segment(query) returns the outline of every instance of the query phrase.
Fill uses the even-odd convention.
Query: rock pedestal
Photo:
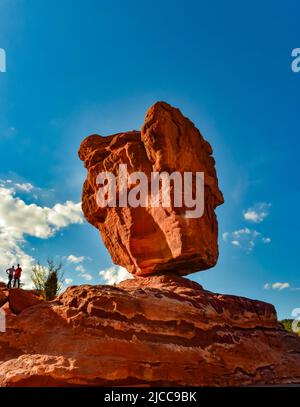
[[[7,386],[116,386],[133,385],[160,386],[164,385],[179,386],[212,386],[267,385],[300,383],[300,340],[296,335],[285,332],[277,321],[275,309],[272,305],[239,297],[217,294],[206,291],[197,283],[175,276],[156,276],[125,281],[116,286],[87,286],[70,287],[54,302],[35,305],[25,309],[18,315],[7,316],[7,333],[0,335],[0,386]]]

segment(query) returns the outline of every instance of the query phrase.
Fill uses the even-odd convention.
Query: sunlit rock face
[[[87,178],[83,186],[82,205],[85,218],[100,231],[103,241],[110,253],[114,263],[124,267],[133,274],[143,276],[168,272],[180,275],[185,275],[212,267],[216,264],[218,256],[218,226],[214,208],[223,203],[223,197],[220,191],[211,147],[191,121],[182,115],[179,110],[163,102],[158,102],[148,110],[141,131],[132,131],[104,137],[93,135],[85,139],[80,146],[79,155],[88,171]],[[192,212],[185,202],[184,187],[179,191],[171,182],[171,197],[169,206],[162,205],[163,184],[160,184],[159,207],[148,204],[143,207],[120,207],[117,200],[117,207],[100,207],[97,203],[97,193],[99,189],[96,176],[104,172],[114,173],[116,180],[116,196],[119,197],[123,190],[121,182],[120,165],[126,165],[128,175],[138,172],[146,173],[149,195],[151,190],[151,174],[166,172],[171,175],[174,171],[180,175],[184,185],[184,173],[193,173],[192,198],[197,199],[196,173],[204,173],[204,202],[203,215],[199,217],[190,217],[186,215]],[[182,201],[182,206],[175,206],[174,195]],[[128,195],[137,184],[127,184]]]

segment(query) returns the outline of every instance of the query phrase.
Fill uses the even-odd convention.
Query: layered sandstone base
[[[7,316],[7,333],[0,333],[0,386],[94,386],[111,385],[233,386],[300,383],[300,341],[298,337],[283,330],[278,323],[274,307],[268,304],[239,297],[215,294],[204,290],[200,285],[182,277],[170,276],[154,276],[125,281],[117,286],[84,286],[70,287],[55,301],[50,303],[38,302],[34,305],[16,290],[8,303],[2,295],[2,303]],[[13,314],[11,310],[18,303],[18,315]],[[2,289],[5,296],[9,293]]]

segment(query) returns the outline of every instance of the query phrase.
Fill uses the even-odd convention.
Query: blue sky
[[[103,135],[140,128],[146,111],[156,100],[164,100],[177,107],[193,121],[213,147],[221,189],[226,203],[218,208],[220,255],[218,265],[213,269],[189,276],[209,290],[246,296],[270,302],[276,306],[280,317],[289,317],[294,308],[300,307],[299,247],[297,205],[300,199],[299,179],[299,109],[300,75],[291,71],[291,50],[300,46],[299,5],[296,1],[277,2],[197,1],[75,0],[0,0],[0,45],[7,53],[7,73],[0,73],[0,171],[1,187],[0,220],[2,252],[1,270],[13,256],[26,256],[25,265],[36,259],[43,261],[49,256],[63,258],[66,278],[74,283],[103,282],[98,272],[112,266],[110,257],[94,227],[80,221],[78,209],[85,172],[77,156],[77,150],[83,138],[93,132]],[[27,217],[33,213],[38,226],[33,229]]]

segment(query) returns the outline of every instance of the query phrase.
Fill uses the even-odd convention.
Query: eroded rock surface
[[[42,301],[34,292],[26,290],[16,288],[10,290],[8,299],[10,308],[14,314],[18,314],[22,312],[23,310],[32,306],[38,304]]]

